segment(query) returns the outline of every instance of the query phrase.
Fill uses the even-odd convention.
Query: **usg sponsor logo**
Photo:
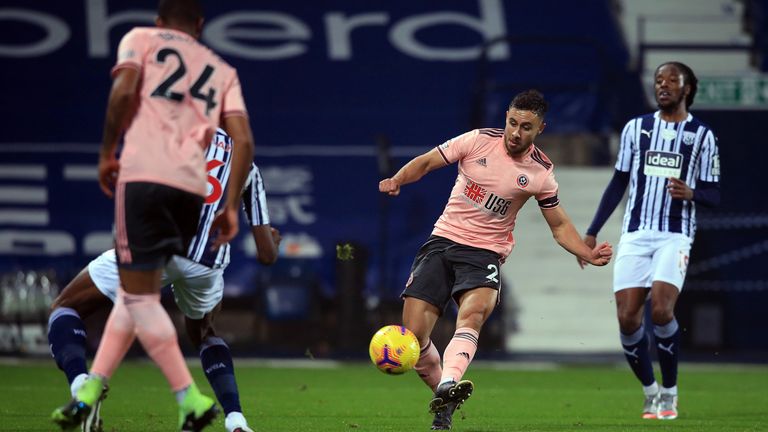
[[[683,160],[683,155],[679,153],[658,151],[652,151],[648,150],[645,155],[645,159],[644,174],[649,176],[672,177],[678,178],[680,177]]]

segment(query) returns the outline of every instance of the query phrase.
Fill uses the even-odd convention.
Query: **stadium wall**
[[[629,117],[646,109],[632,84],[640,81],[626,70],[628,55],[607,1],[564,2],[552,0],[514,6],[501,0],[421,2],[336,0],[324,2],[231,1],[207,3],[208,27],[202,39],[239,70],[257,142],[256,159],[264,174],[272,222],[284,233],[280,264],[269,271],[254,264],[253,241],[241,236],[234,242],[233,260],[227,275],[229,297],[254,296],[262,302],[245,303],[244,310],[266,312],[276,323],[310,315],[304,301],[309,294],[321,313],[347,315],[352,309],[371,326],[396,317],[397,300],[413,255],[442,209],[456,172],[451,168],[434,172],[393,200],[377,194],[376,182],[412,157],[474,126],[501,127],[501,114],[515,90],[536,85],[554,102],[546,135],[557,166],[574,151],[567,143],[574,132],[606,138]],[[3,133],[0,144],[0,272],[53,269],[62,285],[94,256],[111,245],[112,203],[102,196],[95,184],[95,163],[115,50],[120,36],[135,25],[152,23],[156,1],[96,0],[32,3],[22,0],[7,0],[0,9],[0,44]],[[766,337],[752,329],[766,327],[762,312],[766,305],[765,242],[765,206],[751,187],[766,184],[756,162],[767,155],[760,143],[767,131],[758,113],[701,113],[722,138],[725,207],[711,214],[710,230],[704,222],[691,263],[704,262],[690,283],[712,293],[694,300],[708,307],[697,313],[693,304],[680,306],[708,324],[719,318],[720,338],[704,338],[703,345],[729,349],[768,349]],[[555,336],[533,332],[537,311],[554,312],[552,328],[569,328],[566,309],[595,318],[598,322],[583,325],[596,330],[561,347],[565,351],[602,350],[613,344],[610,305],[601,304],[610,287],[608,268],[576,273],[574,260],[547,239],[525,246],[527,234],[548,235],[533,207],[521,216],[518,248],[511,259],[507,286],[511,286],[502,346],[515,350],[539,350]],[[561,170],[564,203],[580,229],[585,228],[611,170]],[[286,294],[281,307],[270,311],[262,293],[288,275],[304,289],[279,291]],[[355,244],[358,259],[347,266],[336,261],[336,244]],[[477,117],[478,92],[493,91],[483,100],[485,116]],[[515,332],[513,314],[520,305],[522,331]],[[498,37],[512,37],[516,43],[487,45]],[[538,278],[528,268],[540,268],[554,277]],[[590,42],[565,46],[551,41],[567,39]],[[342,300],[352,289],[359,294],[352,302]],[[351,281],[352,287],[340,288],[340,280]]]

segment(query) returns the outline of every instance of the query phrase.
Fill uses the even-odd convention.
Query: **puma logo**
[[[211,365],[209,368],[205,369],[205,373],[208,374],[216,370],[221,369],[226,369],[226,365],[222,362],[219,362],[219,363]]]
[[[636,358],[640,358],[639,357],[637,353],[638,349],[636,346],[632,351],[628,351],[627,349],[622,350],[624,351],[625,355]]]
[[[651,137],[651,132],[643,129],[641,129],[641,134],[645,134],[650,140]]]
[[[658,343],[657,345],[658,349],[659,349],[668,353],[673,356],[675,355],[672,349],[674,345],[674,343],[670,343],[668,347],[665,347],[662,343]]]

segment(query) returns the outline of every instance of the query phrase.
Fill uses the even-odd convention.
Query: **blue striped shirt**
[[[681,179],[694,190],[698,181],[718,183],[720,175],[719,154],[716,137],[711,129],[690,114],[683,122],[669,122],[662,120],[657,112],[631,119],[622,130],[620,147],[615,168],[620,171],[630,173],[630,186],[622,233],[645,230],[681,233],[693,238],[696,230],[696,209],[693,201],[672,199],[667,190],[668,176]]]
[[[200,215],[197,233],[190,245],[187,256],[191,260],[212,268],[223,268],[227,266],[230,260],[230,245],[226,244],[215,250],[211,250],[212,240],[209,234],[210,228],[216,213],[222,208],[231,169],[231,161],[233,141],[223,130],[218,129],[206,151],[206,157],[208,173],[208,193]],[[258,168],[253,162],[243,190],[242,201],[247,221],[252,226],[265,225],[270,223],[266,202],[266,196],[262,178]]]

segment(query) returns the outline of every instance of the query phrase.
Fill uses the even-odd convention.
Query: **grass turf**
[[[476,384],[475,394],[454,417],[454,430],[470,432],[499,431],[673,431],[677,432],[768,431],[768,367],[733,368],[682,366],[680,378],[680,418],[674,421],[640,420],[642,396],[639,386],[625,367],[562,367],[551,370],[507,370],[474,365],[466,376]],[[431,394],[412,372],[398,377],[381,374],[370,365],[350,364],[335,368],[273,368],[235,364],[244,413],[256,431],[427,431],[431,422],[427,407]],[[153,431],[175,431],[177,414],[175,402],[158,370],[151,363],[129,363],[123,365],[112,380],[110,393],[103,407],[106,432]],[[18,365],[1,365],[0,431],[50,431],[55,429],[49,418],[51,411],[68,400],[69,394],[65,379],[52,363],[33,363]],[[213,394],[198,367],[191,367],[200,388],[209,395]],[[209,430],[225,430],[221,415]]]

